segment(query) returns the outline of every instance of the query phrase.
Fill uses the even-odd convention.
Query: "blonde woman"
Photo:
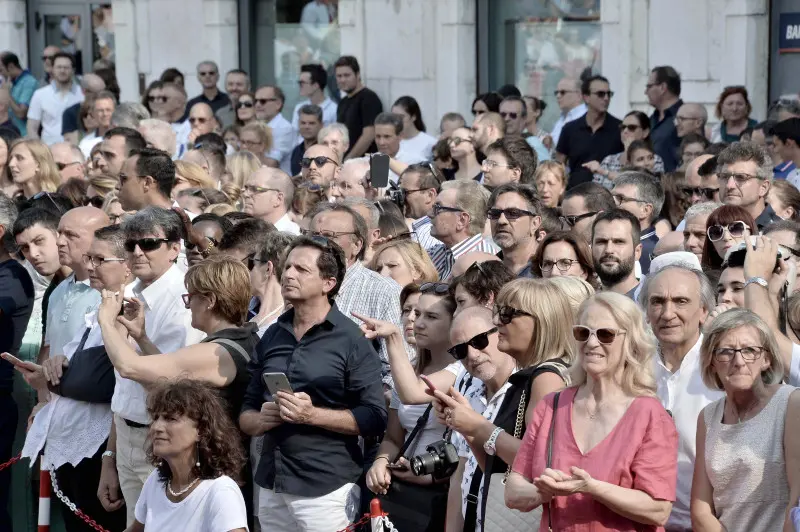
[[[594,287],[586,281],[578,277],[558,276],[547,279],[562,291],[567,298],[574,314],[577,315],[580,306],[589,298],[596,294]]]
[[[725,397],[705,407],[698,419],[696,436],[697,452],[694,469],[691,506],[692,528],[698,531],[716,530],[741,531],[793,531],[789,513],[800,497],[800,393],[794,387],[782,384],[785,366],[773,333],[761,318],[746,309],[732,309],[716,317],[706,332],[701,348],[700,370],[703,381],[709,388],[725,391]]]
[[[429,256],[419,244],[407,239],[389,241],[378,248],[368,266],[371,269],[386,277],[391,277],[401,286],[405,286],[411,283],[417,283],[434,282],[438,280],[438,273]]]
[[[565,530],[582,527],[606,530],[654,530],[664,526],[670,514],[676,491],[678,438],[674,423],[657,398],[652,366],[657,345],[638,306],[624,295],[604,291],[590,298],[580,307],[577,324],[571,329],[578,348],[578,359],[572,375],[573,387],[545,398],[537,405],[505,488],[505,500],[508,507],[526,512],[543,507],[542,529]]]
[[[89,185],[87,189],[87,197],[91,198],[96,197],[105,198],[110,193],[115,191],[119,183],[118,178],[109,174],[101,173],[100,174],[90,175],[87,178],[89,182]]]
[[[112,225],[121,223],[134,213],[124,211],[118,198],[116,191],[111,191],[104,197],[101,209],[107,214]]]
[[[206,171],[197,164],[185,161],[179,160],[175,162],[176,174],[173,188],[172,189],[172,200],[177,199],[178,195],[181,190],[192,188],[217,188],[216,184]]]
[[[262,165],[267,164],[268,154],[272,148],[273,140],[272,132],[270,127],[260,122],[253,122],[242,127],[240,134],[240,142],[241,150],[250,152],[257,156]]]
[[[18,139],[12,143],[8,158],[8,168],[14,183],[21,189],[22,195],[25,199],[30,199],[40,192],[55,192],[61,182],[59,170],[47,145],[37,139]]]
[[[565,165],[556,161],[544,161],[538,166],[534,175],[534,180],[536,187],[538,196],[543,205],[552,208],[558,207],[565,192],[567,183],[567,175]]]
[[[226,168],[226,173],[223,177],[223,182],[234,184],[240,188],[243,187],[245,181],[257,170],[263,165],[258,157],[249,151],[240,151],[228,157]]]

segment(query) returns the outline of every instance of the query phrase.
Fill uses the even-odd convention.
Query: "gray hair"
[[[353,222],[353,229],[354,235],[348,235],[355,240],[361,240],[362,243],[361,248],[357,256],[357,260],[363,260],[368,244],[368,233],[369,229],[365,220],[361,215],[351,207],[340,202],[332,203],[320,202],[315,207],[310,216],[311,222],[313,226],[313,221],[321,212],[343,212],[350,215]]]
[[[639,199],[652,205],[653,209],[650,220],[651,222],[657,218],[661,212],[665,199],[665,194],[662,186],[647,174],[639,171],[626,171],[621,173],[614,181],[614,187],[629,185],[635,186],[639,195]]]
[[[148,206],[138,212],[124,222],[122,226],[126,234],[126,238],[135,238],[157,233],[160,228],[166,238],[171,242],[179,242],[183,236],[183,225],[178,215],[174,212],[160,207],[152,206]]]
[[[322,109],[318,106],[313,104],[308,104],[302,106],[299,110],[299,114],[310,115],[316,117],[321,125],[323,121],[323,113]]]
[[[284,251],[288,249],[294,241],[296,236],[289,233],[278,231],[271,231],[265,235],[262,243],[257,252],[257,257],[260,263],[272,262],[273,266],[273,273],[279,280],[282,273],[282,264],[285,257]]]
[[[472,180],[468,181],[460,182],[454,187],[457,192],[456,197],[455,206],[470,215],[470,231],[472,235],[482,233],[484,229],[487,214],[489,198],[489,192],[480,184],[475,181]]]
[[[123,102],[118,105],[112,115],[111,122],[111,127],[127,127],[133,129],[137,129],[141,121],[147,119],[151,118],[149,111],[141,104],[137,102]]]
[[[740,162],[752,161],[758,166],[757,177],[767,181],[772,181],[774,164],[766,149],[752,142],[733,142],[718,155],[716,175],[724,171],[727,166]]]
[[[718,202],[704,202],[693,205],[687,209],[687,210],[683,219],[688,220],[695,217],[702,216],[708,217],[714,210],[724,205]]]
[[[120,258],[125,258],[126,254],[124,246],[126,238],[126,231],[119,225],[113,225],[97,229],[94,233],[94,237],[96,241],[101,241],[107,243],[111,247],[115,257]]]
[[[336,122],[323,127],[320,131],[318,135],[317,140],[321,144],[327,136],[331,133],[335,131],[341,134],[344,143],[349,145],[350,141],[349,135],[349,131],[346,125]]]
[[[208,65],[212,66],[214,70],[217,74],[219,73],[219,69],[217,63],[212,60],[205,60],[197,64],[196,70],[200,71],[200,68],[204,65]]]
[[[706,275],[695,266],[687,262],[679,261],[666,266],[655,274],[646,276],[639,295],[638,302],[641,307],[646,311],[648,304],[651,286],[654,280],[666,272],[676,270],[688,272],[696,277],[700,286],[700,300],[702,308],[710,313],[716,306],[716,292],[714,287]]]
[[[0,191],[0,224],[5,230],[5,234],[3,239],[0,244],[7,251],[16,248],[13,244],[14,238],[12,235],[12,229],[18,214],[18,210],[15,202],[5,194]]]
[[[792,115],[800,116],[800,100],[796,99],[787,99],[781,98],[769,109],[768,114],[769,119],[777,120],[778,114],[783,111],[784,111]]]
[[[393,126],[396,134],[398,135],[402,132],[403,128],[403,120],[401,116],[393,113],[382,112],[375,118],[374,123],[375,126],[382,125],[388,125]]]
[[[338,202],[353,208],[357,206],[365,207],[369,213],[369,219],[365,219],[369,230],[371,231],[378,228],[380,220],[380,211],[374,202],[360,197],[347,197],[342,199]]]

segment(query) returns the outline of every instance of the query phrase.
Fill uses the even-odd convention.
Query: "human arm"
[[[505,486],[504,495],[506,507],[524,512],[528,512],[549,501],[551,497],[546,493],[540,492],[538,488],[529,480],[519,473],[512,471],[509,475]]]
[[[457,468],[450,480],[447,502],[445,532],[462,532],[464,525],[464,517],[462,511],[462,491],[461,486],[467,459],[463,457],[459,460]]]
[[[706,428],[703,411],[698,415],[696,434],[696,454],[691,492],[690,508],[692,527],[696,532],[721,532],[725,529],[716,517],[713,499],[713,489],[705,469],[705,454]]]
[[[399,451],[403,444],[405,435],[396,409],[390,409],[388,415],[387,429],[383,439],[380,445],[375,459],[366,476],[366,482],[367,486],[373,493],[385,495],[387,492],[391,483],[392,476],[392,472],[388,467],[391,461]]]
[[[27,136],[30,138],[39,139],[39,128],[41,124],[42,117],[41,94],[39,91],[35,91],[31,99],[27,114],[27,122],[26,126],[27,130]]]
[[[361,136],[357,140],[352,146],[351,150],[345,158],[347,160],[360,157],[364,155],[372,144],[375,137],[375,131],[374,126],[370,125],[363,128]]]
[[[399,176],[410,166],[409,164],[402,162],[390,157],[389,162],[389,166],[390,170]]]
[[[784,449],[787,477],[789,488],[789,503],[787,507],[784,528],[784,532],[796,532],[790,515],[792,508],[799,504],[800,496],[800,391],[795,390],[791,393],[787,407],[784,431]]]
[[[116,456],[105,456],[101,458],[101,469],[98,487],[97,496],[105,510],[110,512],[121,508],[124,503],[119,484],[119,480],[116,465]],[[116,439],[115,422],[112,417],[112,422],[107,445],[106,450],[116,453]]]

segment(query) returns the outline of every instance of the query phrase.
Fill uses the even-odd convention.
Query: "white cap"
[[[683,251],[674,251],[655,257],[651,262],[649,275],[652,275],[668,266],[675,265],[679,265],[693,270],[702,271],[700,261],[694,253]]]

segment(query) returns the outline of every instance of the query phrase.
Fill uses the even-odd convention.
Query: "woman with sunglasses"
[[[621,140],[625,148],[623,152],[607,156],[601,162],[591,161],[582,165],[594,173],[594,181],[601,184],[609,189],[613,188],[613,182],[623,167],[629,166],[633,164],[629,159],[628,149],[635,140],[650,140],[650,118],[641,111],[630,111],[624,118],[620,126],[620,132]],[[664,163],[660,156],[654,155],[653,172],[664,173]]]
[[[419,375],[430,375],[436,386],[453,385],[462,365],[448,353],[449,335],[444,332],[450,329],[455,304],[445,289],[436,289],[437,283],[426,283],[422,287],[412,284],[406,286],[401,293],[404,333],[391,324],[357,316],[365,322],[362,328],[367,338],[386,337],[395,385],[390,404],[387,430],[372,466],[367,473],[366,486],[374,493],[389,496],[383,501],[384,509],[393,515],[392,521],[399,530],[438,531],[444,529],[445,503],[449,483],[434,480],[431,475],[417,476],[410,471],[409,459],[423,453],[428,445],[441,439],[445,430],[427,404],[403,401],[400,394],[401,387],[416,387],[426,401],[431,399],[423,391],[427,386]],[[414,366],[409,362],[401,342],[404,337],[413,341],[417,350],[417,359]],[[425,422],[402,454],[398,456],[421,417]],[[413,336],[408,333],[409,322],[413,323]],[[411,300],[419,293],[415,309]]]
[[[246,125],[256,120],[255,113],[255,98],[252,92],[245,92],[240,96],[236,105],[236,116],[235,125],[241,127]]]
[[[481,165],[477,159],[477,151],[472,141],[472,131],[467,128],[457,128],[452,132],[448,142],[451,157],[457,164],[457,169],[454,175],[454,180],[478,180],[482,172]]]
[[[715,318],[706,332],[700,351],[700,368],[703,382],[710,388],[725,391],[725,397],[705,407],[698,419],[696,436],[697,450],[692,487],[691,515],[693,530],[789,531],[794,529],[789,513],[800,497],[800,477],[797,472],[800,461],[800,393],[794,387],[783,384],[784,363],[772,331],[762,319],[746,309],[732,309]]]
[[[540,401],[534,411],[505,488],[505,500],[508,507],[527,512],[542,506],[542,529],[562,530],[583,529],[612,530],[662,530],[670,514],[676,491],[678,440],[674,422],[656,397],[656,385],[652,369],[656,343],[640,309],[629,297],[605,291],[589,299],[582,306],[572,333],[578,347],[578,362],[573,373],[573,386],[557,394],[552,394]]]
[[[12,143],[8,158],[8,166],[13,182],[21,189],[21,199],[29,199],[41,192],[55,192],[61,181],[60,174],[48,146],[39,140],[35,139],[18,139]]]
[[[722,266],[725,256],[729,249],[734,248],[744,241],[748,236],[759,234],[753,217],[743,207],[728,205],[723,205],[710,214],[706,223],[706,238],[704,243],[701,264],[703,270],[719,270]]]
[[[597,288],[597,283],[590,249],[585,240],[568,231],[555,231],[548,234],[540,244],[532,259],[532,272],[535,277],[549,278],[561,276],[571,276],[578,277],[588,282]]]
[[[199,263],[205,258],[201,252],[210,243],[213,248],[219,246],[225,232],[232,228],[232,223],[226,218],[210,213],[204,213],[196,216],[190,221],[192,233],[198,235],[194,238],[185,240],[186,255],[189,267]],[[201,243],[199,247],[195,242]],[[197,237],[203,237],[205,241]]]
[[[467,268],[463,274],[453,278],[450,283],[450,292],[456,302],[456,315],[467,308],[475,306],[482,306],[492,309],[498,294],[505,284],[515,279],[516,275],[502,262],[498,260],[475,261]]]
[[[414,283],[423,283],[434,282],[438,280],[438,273],[425,250],[417,243],[409,239],[395,238],[379,247],[375,252],[368,267],[386,277],[392,277],[401,287]]]

